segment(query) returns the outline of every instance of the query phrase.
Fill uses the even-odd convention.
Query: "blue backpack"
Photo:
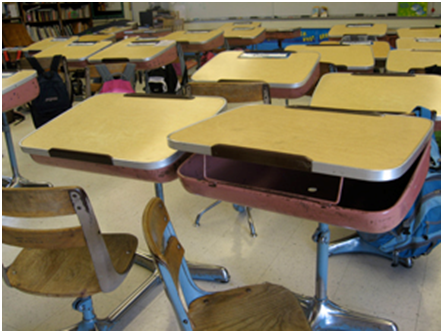
[[[424,184],[416,200],[408,213],[402,222],[395,228],[389,232],[381,234],[373,234],[358,232],[358,234],[362,240],[374,248],[374,252],[379,252],[380,255],[392,257],[393,262],[391,266],[396,266],[400,263],[408,268],[412,267],[412,260],[420,256],[429,254],[441,241],[441,183],[440,152],[434,134],[431,140],[431,152],[430,167]],[[431,112],[423,107],[417,107],[413,112],[418,116],[433,119]]]

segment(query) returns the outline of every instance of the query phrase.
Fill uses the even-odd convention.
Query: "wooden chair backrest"
[[[20,23],[2,23],[2,41],[3,47],[19,47],[28,46],[32,44],[33,42],[24,24]]]
[[[75,215],[76,213],[69,195],[70,190],[78,189],[74,187],[61,187],[59,188],[21,188],[19,189],[7,188],[2,189],[2,215],[11,217],[40,218]],[[8,226],[2,226],[2,242],[6,244],[27,248],[43,248],[50,249],[86,246],[81,226],[74,227],[51,229],[27,229]]]
[[[65,83],[69,94],[70,100],[72,96],[72,87],[70,78],[68,65],[67,61],[65,57],[62,57],[62,58],[59,63],[58,72]],[[49,58],[36,58],[36,59],[45,71],[49,71],[52,61],[52,57],[47,57]],[[23,69],[34,69],[26,58],[22,58],[20,61],[20,68]]]
[[[228,103],[238,103],[262,101],[266,104],[271,104],[270,93],[270,88],[268,84],[263,82],[241,81],[221,81],[213,83],[201,82],[190,82],[186,87],[187,95],[194,95],[217,96],[224,97]]]
[[[178,286],[180,269],[184,255],[184,250],[178,240],[175,236],[171,236],[166,241],[165,232],[170,221],[168,213],[164,204],[160,198],[152,198],[146,207],[143,216],[143,231],[151,254],[167,268],[174,282],[176,287]]]
[[[85,79],[86,81],[86,93],[87,97],[91,96],[93,92],[94,93],[99,91],[102,87],[103,83],[92,82],[95,80],[101,78],[101,76],[97,69],[95,65],[88,65],[86,71]],[[107,67],[111,74],[122,73],[124,72],[127,63],[123,62],[114,63],[102,63]]]

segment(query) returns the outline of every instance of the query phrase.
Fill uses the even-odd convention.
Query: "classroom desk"
[[[130,62],[136,64],[136,68],[142,70],[150,70],[172,63],[177,57],[176,43],[172,41],[152,41],[138,37],[131,37],[118,42],[88,58],[88,63],[95,64],[103,62]]]
[[[370,232],[385,232],[398,224],[412,205],[426,176],[429,156],[429,145],[433,124],[428,119],[391,115],[377,116],[363,112],[338,112],[331,110],[313,110],[306,107],[295,108],[272,105],[253,105],[231,110],[168,135],[169,147],[195,154],[179,167],[179,176],[184,187],[189,192],[221,200],[318,221],[319,226],[313,238],[317,243],[316,295],[311,298],[300,295],[300,300],[313,330],[395,330],[397,326],[393,322],[344,310],[327,298],[327,287],[329,224]],[[369,191],[368,184],[374,187]]]
[[[336,41],[324,41],[319,43],[321,44],[319,45],[370,45],[372,49],[374,58],[376,61],[386,61],[387,58],[390,51],[390,46],[388,42],[384,41],[372,41],[360,42],[342,41],[344,42]]]
[[[299,27],[295,28],[266,28],[266,39],[269,40],[277,40],[279,50],[280,49],[282,49],[282,44],[283,40],[296,38],[301,36],[301,29],[302,28]]]
[[[441,39],[439,38],[397,38],[396,43],[397,49],[403,49],[424,50],[441,50]]]
[[[89,34],[87,35],[79,36],[77,41],[80,42],[89,42],[108,41],[115,42],[116,39],[114,34]]]
[[[224,41],[223,30],[219,29],[215,30],[197,30],[177,31],[169,34],[158,39],[163,40],[172,40],[181,45],[183,52],[191,52],[198,53],[213,50],[223,45]]]
[[[396,50],[391,50],[386,64],[386,68],[388,72],[397,73],[408,73],[412,69],[422,69],[436,65],[441,67],[441,51],[412,50],[406,49],[400,49]]]
[[[374,58],[372,50],[369,45],[336,45],[321,44],[317,45],[291,45],[286,47],[284,51],[299,52],[317,52],[321,55],[320,62],[331,64],[337,67],[341,70],[348,71],[372,71],[374,67]]]
[[[244,25],[236,24],[238,25],[231,24],[233,25],[225,25],[220,28],[224,30],[224,38],[228,41],[229,47],[255,45],[260,43],[264,41],[266,37],[266,32],[264,28],[258,26],[250,25]]]
[[[373,111],[381,111],[397,113],[410,113],[417,106],[422,106],[432,110],[436,111],[438,121],[441,117],[441,77],[436,75],[414,74],[386,74],[382,75],[376,74],[366,74],[334,73],[324,75],[320,80],[314,92],[310,105],[316,107],[328,107],[342,109]],[[438,126],[439,121],[435,123]]]
[[[125,31],[132,30],[132,27],[130,26],[114,26],[112,27],[106,28],[102,30],[98,31],[102,34],[113,34],[117,40],[119,40],[123,39]]]
[[[40,89],[37,80],[37,72],[34,70],[23,70],[15,73],[2,73],[2,131],[4,132],[11,168],[13,174],[12,177],[3,177],[3,186],[12,187],[22,187],[45,186],[49,186],[49,184],[31,182],[20,175],[15,153],[9,124],[6,116],[6,112],[26,103],[34,99],[39,95]]]
[[[177,179],[176,168],[185,155],[168,147],[166,137],[170,132],[212,116],[224,108],[227,102],[223,99],[216,97],[197,97],[193,98],[177,97],[168,98],[142,94],[114,94],[100,94],[87,99],[27,136],[20,143],[21,149],[30,155],[36,162],[48,165],[138,179],[155,182],[156,195],[164,200],[162,183]],[[151,290],[161,282],[158,271],[154,269],[154,259],[148,254],[136,251],[136,263],[154,271],[141,286],[124,301],[121,306],[110,315],[109,321],[116,321],[142,294]],[[190,268],[194,278],[212,281],[229,282],[229,274],[222,266],[194,264]]]
[[[47,49],[56,45],[60,45],[69,44],[77,40],[78,39],[77,35],[72,37],[67,37],[47,38],[42,40],[34,43],[22,49],[22,51],[31,55]]]
[[[70,69],[75,68],[85,68],[87,65],[88,58],[100,51],[110,46],[113,42],[108,40],[109,41],[94,41],[84,42],[76,41],[69,43],[59,44],[52,47],[44,50],[34,55],[35,58],[51,58],[57,55],[62,55],[66,57]]]
[[[222,80],[234,80],[263,81],[269,84],[271,89],[271,96],[277,98],[297,98],[304,95],[315,83],[319,76],[319,68],[320,54],[312,52],[306,52],[290,53],[286,52],[272,53],[232,51],[226,51],[220,53],[195,72],[192,76],[192,80],[203,82],[216,82]]]
[[[123,32],[123,37],[124,39],[132,37],[142,37],[146,38],[153,37],[160,37],[165,36],[171,33],[173,29],[169,28],[159,28],[155,29],[147,28],[138,28],[140,29],[132,30],[128,30]]]
[[[361,24],[343,24],[335,25],[329,30],[328,35],[330,40],[339,40],[347,35],[363,35],[376,37],[379,41],[385,38],[387,31],[387,24],[381,24],[363,23]]]
[[[397,30],[397,34],[399,38],[415,38],[419,37],[436,38],[440,38],[441,34],[441,28],[427,27],[422,28],[418,27],[414,27],[416,28],[401,28]]]

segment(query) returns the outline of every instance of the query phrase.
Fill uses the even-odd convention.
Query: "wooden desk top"
[[[432,121],[422,118],[391,115],[359,114],[353,113],[311,110],[304,108],[296,109],[273,105],[253,105],[232,110],[168,135],[168,143],[170,147],[187,152],[216,156],[263,164],[370,181],[386,181],[400,177],[416,159],[428,142],[433,128]]]
[[[387,29],[387,24],[373,24],[367,23],[369,24],[343,24],[335,25],[330,29],[328,34],[330,38],[338,38],[342,37],[346,35],[366,35],[371,36],[382,37],[386,35]]]
[[[79,38],[76,36],[69,38],[62,37],[58,38],[47,38],[40,41],[34,43],[25,48],[22,49],[22,51],[27,52],[39,52],[51,47],[58,45],[69,44],[77,40]]]
[[[436,28],[431,27],[427,28],[401,28],[397,30],[397,34],[399,38],[408,38],[423,37],[436,38],[440,38],[441,34],[441,28]]]
[[[348,73],[332,73],[322,76],[313,94],[311,101],[311,106],[318,107],[327,107],[343,109],[351,109],[371,111],[383,111],[401,113],[410,113],[417,106],[422,106],[437,112],[439,117],[441,114],[441,80],[440,76],[434,75],[422,75],[418,74],[414,75],[360,75]]]
[[[397,50],[391,50],[386,64],[386,68],[389,72],[406,73],[413,68],[424,68],[436,65],[441,67],[441,51],[414,50],[404,49],[399,49]]]
[[[160,168],[176,161],[182,154],[168,147],[166,138],[168,134],[214,115],[225,107],[226,102],[223,98],[213,97],[196,97],[192,99],[174,98],[156,98],[143,96],[129,97],[115,93],[113,94],[101,94],[94,96],[75,106],[55,119],[36,130],[21,141],[20,146],[24,152],[37,155],[50,156],[50,149],[60,149],[80,153],[88,153],[102,156],[107,155],[111,157],[113,165],[148,170]]]
[[[44,50],[40,52],[35,55],[36,58],[43,58],[52,57],[59,54],[65,56],[68,62],[79,61],[84,61],[92,55],[104,49],[112,44],[112,41],[84,42],[73,41],[74,42],[57,45],[50,48]]]
[[[390,51],[390,47],[389,42],[383,41],[373,41],[371,46],[373,51],[374,57],[377,60],[383,60],[387,59],[388,55]]]
[[[138,28],[140,29],[132,30],[128,30],[123,32],[123,33],[126,38],[147,34],[145,35],[159,36],[163,36],[168,34],[172,32],[172,28],[160,28],[156,29],[146,28]]]
[[[231,38],[251,39],[255,39],[256,38],[262,34],[265,33],[265,28],[261,27],[248,26],[236,25],[232,25],[234,26],[224,28],[224,37],[228,39]]]
[[[20,70],[22,71],[11,73],[2,73],[2,95],[4,95],[9,92],[26,83],[37,77],[37,72],[34,70]]]
[[[117,34],[117,33],[132,29],[131,26],[116,26],[112,27],[106,28],[102,30],[100,30],[101,35],[102,34]]]
[[[273,88],[293,89],[301,87],[308,81],[320,60],[319,54],[314,52],[307,52],[289,53],[289,56],[284,58],[242,58],[241,56],[248,54],[241,51],[225,51],[217,55],[193,74],[191,78],[195,81],[210,82],[216,82],[220,80],[246,80],[263,81],[268,83]]]
[[[235,27],[261,27],[262,23],[261,22],[251,21],[241,21],[237,22],[232,22],[223,24],[220,28],[220,29],[225,30],[229,30]]]
[[[104,59],[117,59],[124,58],[134,62],[147,62],[159,56],[170,49],[175,48],[176,42],[167,40],[159,41],[151,41],[147,40],[144,42],[140,37],[131,37],[114,44],[106,49],[99,52],[88,59],[89,62],[94,63],[100,62]]]
[[[329,63],[338,66],[345,66],[349,70],[369,70],[374,68],[374,58],[371,46],[367,45],[333,45],[321,44],[319,45],[291,45],[286,47],[284,51],[303,51],[318,52],[321,57],[320,62]]]
[[[78,37],[78,41],[81,42],[91,42],[100,41],[109,40],[113,41],[115,39],[115,35],[113,34],[92,34],[88,35],[85,35]]]
[[[210,42],[216,38],[223,34],[223,30],[219,29],[215,30],[199,30],[181,31],[177,31],[169,34],[158,39],[165,40],[172,40],[178,43],[202,44],[205,44]]]
[[[441,39],[439,38],[397,38],[396,43],[397,49],[405,49],[426,50],[441,50]]]

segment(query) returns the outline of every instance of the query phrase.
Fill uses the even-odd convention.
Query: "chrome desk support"
[[[359,313],[342,308],[328,299],[327,293],[329,245],[330,235],[329,226],[319,222],[319,226],[313,236],[313,240],[317,243],[317,255],[315,297],[309,297],[297,295],[313,330],[347,330],[386,331],[394,331],[398,330],[397,325],[392,321]]]

